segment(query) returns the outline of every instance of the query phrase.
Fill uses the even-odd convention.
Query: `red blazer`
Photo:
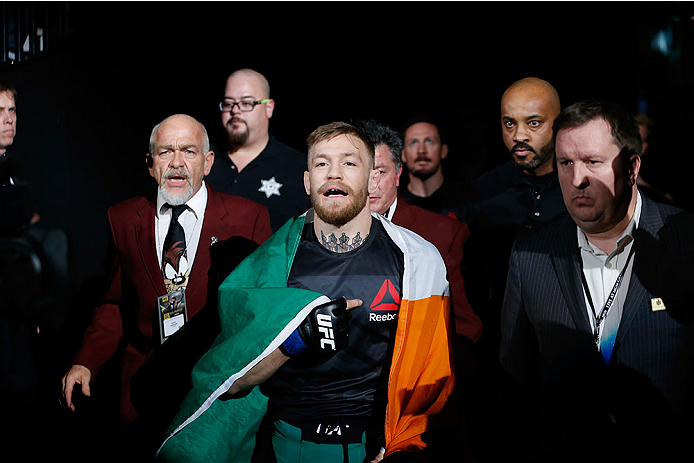
[[[447,269],[455,318],[456,332],[465,336],[475,342],[479,342],[482,332],[482,323],[480,319],[474,312],[468,301],[465,290],[465,285],[462,273],[463,245],[470,235],[467,225],[463,222],[422,208],[408,203],[398,195],[396,209],[392,219],[393,223],[413,231],[436,246],[443,258]]]
[[[73,363],[87,366],[94,377],[100,368],[116,351],[122,338],[125,342],[121,375],[121,419],[124,425],[134,420],[135,413],[130,400],[129,385],[131,377],[147,358],[158,341],[157,297],[167,294],[155,245],[155,215],[156,199],[134,197],[109,208],[108,216],[115,253],[109,275],[109,286],[99,305],[94,310],[93,319],[84,336],[82,346]],[[222,241],[234,236],[242,236],[260,244],[272,235],[269,217],[266,207],[244,198],[216,192],[208,186],[208,198],[198,247],[186,291],[188,318],[194,316],[206,303],[208,276],[212,238]]]

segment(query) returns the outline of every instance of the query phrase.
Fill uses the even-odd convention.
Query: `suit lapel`
[[[667,244],[666,240],[658,236],[664,224],[656,204],[642,194],[643,205],[638,227],[635,238],[634,262],[628,291],[625,301],[616,341],[617,346],[628,330],[637,312],[649,300],[649,292],[643,283],[647,281],[652,289],[653,283],[658,281],[661,273],[658,269],[658,263],[662,262],[661,258]]]
[[[225,226],[225,221],[228,215],[219,197],[208,187],[208,200],[197,250],[186,290],[186,297],[188,301],[199,301],[203,304],[207,291],[205,273],[209,270],[210,262],[209,248],[213,236],[223,234]],[[156,243],[154,226],[155,202],[150,201],[146,206],[137,211],[139,218],[134,226],[137,245],[144,267],[156,294],[164,296],[167,292],[157,255],[155,244]]]
[[[397,198],[397,205],[392,217],[390,217],[391,222],[396,223],[396,215],[397,217],[397,221],[402,227],[410,229],[416,218],[414,214],[411,213],[411,209],[409,204],[399,196]]]
[[[207,293],[207,278],[205,278],[210,266],[210,255],[209,248],[212,242],[212,237],[223,234],[224,224],[226,219],[227,213],[219,197],[208,187],[208,196],[207,203],[199,240],[186,293],[186,298],[190,301],[199,299],[201,304],[205,302],[205,298]]]
[[[561,231],[557,233],[557,239],[553,243],[550,254],[558,280],[560,286],[572,318],[577,328],[592,335],[582,286],[580,254],[579,255],[575,223],[568,216]]]
[[[134,226],[137,245],[143,265],[145,269],[156,294],[163,295],[167,293],[157,255],[155,233],[154,225],[155,203],[151,201],[144,207],[137,211],[139,218]]]

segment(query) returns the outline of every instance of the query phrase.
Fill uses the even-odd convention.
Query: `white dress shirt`
[[[611,292],[620,273],[624,268],[624,273],[621,284],[606,318],[600,326],[598,339],[601,344],[608,339],[602,339],[607,336],[614,342],[621,318],[633,268],[634,256],[628,259],[634,240],[634,233],[638,226],[642,205],[641,195],[637,192],[637,200],[634,215],[624,232],[617,241],[617,248],[608,255],[589,241],[581,229],[577,227],[578,240],[585,278],[584,293],[589,319],[594,332],[596,324],[596,316],[599,316]],[[590,292],[590,297],[593,303],[592,309],[586,289]],[[625,269],[628,260],[628,265]]]

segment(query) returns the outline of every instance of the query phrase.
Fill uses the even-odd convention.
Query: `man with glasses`
[[[277,140],[269,131],[269,121],[273,114],[275,102],[270,96],[270,87],[266,78],[256,71],[249,69],[240,69],[231,74],[227,79],[223,97],[219,104],[222,124],[227,134],[226,155],[221,152],[206,179],[213,188],[219,191],[248,198],[267,207],[270,215],[272,231],[276,231],[290,217],[301,214],[309,208],[309,202],[303,188],[302,180],[306,165],[304,154]]]

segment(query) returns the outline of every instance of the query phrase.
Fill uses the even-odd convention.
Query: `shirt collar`
[[[388,209],[383,215],[385,217],[391,220],[392,221],[393,216],[395,212],[397,205],[397,195],[394,201]]]
[[[555,169],[550,172],[540,176],[536,176],[525,173],[521,167],[513,161],[509,161],[514,167],[511,171],[511,177],[510,182],[514,185],[519,186],[532,185],[545,187],[545,186],[553,184],[558,184],[558,175],[556,169]]]
[[[610,254],[609,258],[619,253],[631,243],[633,242],[635,232],[639,224],[642,206],[642,201],[640,192],[637,191],[637,199],[634,214],[631,220],[623,233],[617,241],[617,248]],[[604,252],[590,243],[582,230],[577,226],[577,230],[578,244],[580,249],[587,251],[593,254],[604,254]]]
[[[207,191],[204,179],[200,188],[196,194],[185,203],[191,211],[195,214],[196,218],[200,218],[203,214],[205,209],[207,198]],[[157,206],[156,210],[157,218],[160,218],[162,213],[169,208],[165,208],[165,202],[160,193],[157,193]]]

